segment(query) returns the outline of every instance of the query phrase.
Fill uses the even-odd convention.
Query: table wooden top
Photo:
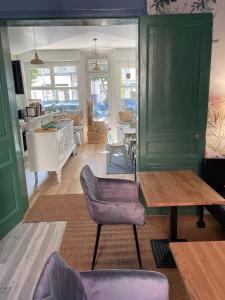
[[[211,241],[209,242],[194,242],[170,243],[170,247],[172,252],[181,276],[185,284],[187,290],[192,300],[220,300],[225,299],[225,276],[224,272],[225,268],[225,241]]]
[[[142,190],[148,207],[159,207],[182,206],[210,205],[215,204],[220,204],[225,205],[225,199],[216,192],[198,176],[194,172],[190,171],[151,171],[147,172],[137,172],[140,184]]]

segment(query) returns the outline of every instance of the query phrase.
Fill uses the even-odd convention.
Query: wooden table
[[[170,247],[172,251],[174,257],[181,276],[185,284],[187,290],[192,300],[220,300],[225,299],[225,277],[224,273],[225,267],[225,241],[211,241],[209,242],[198,242],[176,243],[170,243]]]
[[[217,204],[225,205],[225,199],[217,193],[192,171],[152,171],[148,172],[139,172],[138,175],[140,186],[142,190],[148,207],[171,207],[170,220],[170,241],[177,242],[177,210],[179,206],[201,206]],[[157,267],[175,267],[175,262],[168,246],[169,240],[162,239],[160,240],[152,240],[151,244]]]

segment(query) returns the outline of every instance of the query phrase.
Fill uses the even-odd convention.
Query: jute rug
[[[82,194],[76,195],[51,195],[41,196],[32,207],[25,218],[25,222],[60,221],[68,221],[61,245],[60,252],[70,266],[76,269],[83,270],[88,270],[90,269],[96,232],[96,225],[90,218],[87,211],[85,201]],[[138,263],[133,235],[132,226],[122,225],[115,226],[103,226],[96,262],[96,269],[110,268],[138,269]],[[142,260],[144,269],[149,270],[156,270],[165,274],[169,280],[170,290],[170,299],[177,300],[184,300],[189,299],[182,282],[182,280],[177,269],[159,269],[155,268],[154,261],[150,246],[150,239],[161,238],[167,238],[169,234],[169,220],[167,216],[148,216],[146,219],[146,224],[138,229],[138,233]],[[211,216],[206,216],[206,229],[200,229],[196,227],[196,216],[179,216],[178,227],[178,231],[179,237],[187,238],[189,241],[220,240],[225,240],[225,235],[220,226]]]

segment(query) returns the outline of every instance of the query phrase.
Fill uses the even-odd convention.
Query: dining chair
[[[104,178],[100,178],[95,176],[87,164],[81,171],[80,178],[81,183],[87,203],[87,207],[92,220],[97,223],[97,230],[96,239],[92,262],[92,270],[94,269],[102,225],[109,225],[128,224],[133,225],[133,230],[135,241],[137,254],[140,268],[142,268],[142,264],[141,259],[136,225],[143,225],[145,220],[145,212],[144,208],[140,203],[137,183],[131,180]]]
[[[125,163],[126,165],[128,160],[127,155],[127,151],[125,143],[121,142],[115,142],[113,137],[111,133],[109,132],[108,128],[106,128],[107,138],[107,147],[109,151],[108,159],[107,163],[110,165],[112,161],[113,155],[115,154],[122,153],[125,161]]]
[[[162,274],[157,272],[138,270],[98,270],[83,272],[79,272],[70,268],[64,261],[62,257],[55,251],[48,259],[44,266],[34,291],[33,300],[107,300],[169,300],[169,287],[167,278]]]

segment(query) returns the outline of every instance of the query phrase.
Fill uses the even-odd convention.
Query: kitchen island
[[[75,147],[73,125],[73,121],[71,120],[56,121],[52,120],[51,122],[44,125],[40,127],[32,128],[32,130],[28,130],[26,137],[27,141],[29,163],[31,171],[35,172],[35,177],[36,183],[38,180],[38,171],[55,171],[57,175],[58,182],[61,182],[62,171],[63,167],[71,154],[75,155]]]

